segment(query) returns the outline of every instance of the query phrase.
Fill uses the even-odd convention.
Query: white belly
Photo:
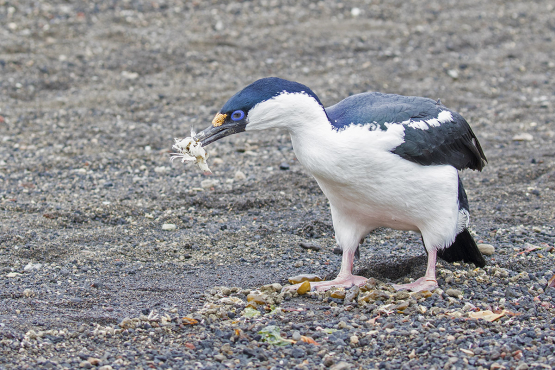
[[[329,150],[324,150],[321,143],[315,141],[311,144],[305,137],[301,148],[293,135],[293,142],[298,159],[315,178],[330,202],[336,235],[344,233],[349,235],[349,239],[355,239],[358,234],[364,234],[378,227],[387,227],[400,230],[411,230],[420,231],[427,245],[442,248],[451,244],[456,235],[458,214],[458,175],[456,169],[449,165],[431,166],[423,166],[404,159],[392,153],[380,141],[374,146],[368,135],[375,134],[371,132],[362,132],[366,137],[361,135],[348,137],[344,132],[336,135],[346,139],[348,146],[339,142],[326,144]],[[387,144],[394,147],[399,144],[391,141]],[[363,148],[355,151],[353,148]]]

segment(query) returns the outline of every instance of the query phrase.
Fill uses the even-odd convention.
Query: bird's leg
[[[438,284],[436,278],[436,268],[437,250],[434,248],[430,248],[433,250],[427,250],[428,254],[428,259],[426,272],[424,277],[419,278],[415,282],[407,284],[394,284],[393,287],[397,290],[410,290],[414,292],[426,290],[431,291],[438,287]]]
[[[330,281],[312,282],[311,285],[311,290],[325,291],[333,287],[340,287],[349,288],[354,285],[361,286],[366,282],[367,278],[360,276],[352,275],[352,270],[356,247],[354,248],[347,248],[343,249],[341,269],[338,275],[335,279]],[[296,284],[285,288],[288,290],[296,290],[302,284]]]

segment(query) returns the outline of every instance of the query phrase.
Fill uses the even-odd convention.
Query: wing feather
[[[367,125],[372,130],[386,130],[390,124],[404,125],[404,142],[391,151],[407,160],[427,166],[432,165],[451,165],[459,170],[467,168],[481,171],[487,160],[479,143],[469,124],[461,115],[448,109],[438,102],[425,98],[376,93],[365,93],[352,96],[331,107],[326,108],[326,112],[333,127],[338,130],[344,129],[351,125]]]

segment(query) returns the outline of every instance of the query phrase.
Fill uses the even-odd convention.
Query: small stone
[[[213,158],[212,161],[212,166],[217,166],[222,164],[225,162],[220,158]]]
[[[135,328],[135,322],[131,319],[127,317],[128,318],[124,318],[119,325],[122,329]]]
[[[100,367],[99,366],[98,370],[113,370],[113,367],[110,365],[104,365]]]
[[[94,366],[98,366],[101,362],[101,360],[97,358],[91,357],[90,357],[86,360]]]
[[[201,187],[206,190],[211,188],[215,186],[217,183],[217,181],[210,179],[206,179],[202,181],[201,182]]]
[[[35,292],[32,290],[27,288],[23,291],[23,295],[26,297],[31,297],[35,295]]]
[[[171,224],[167,223],[169,224],[163,224],[162,226],[162,230],[168,231],[172,231],[177,229],[177,226],[175,224]]]
[[[402,301],[395,306],[395,309],[399,311],[403,311],[409,307],[410,305],[410,303],[407,299],[406,301]]]
[[[361,15],[362,12],[360,8],[356,7],[354,7],[351,9],[351,13],[352,17],[356,17],[355,18]]]
[[[325,367],[329,367],[333,365],[334,363],[333,358],[331,357],[326,357],[323,362],[323,363]]]
[[[499,363],[493,363],[492,365],[491,363],[490,370],[505,370],[506,368],[506,367]]]
[[[311,289],[310,282],[306,281],[302,283],[297,290],[297,292],[299,295],[303,295],[310,291]]]
[[[320,246],[313,244],[301,242],[300,245],[303,249],[316,251],[320,251],[322,249]]]
[[[409,298],[410,298],[410,294],[406,291],[400,291],[394,294],[394,296],[395,300],[405,300]]]
[[[13,277],[21,276],[22,274],[14,272],[11,272],[6,275],[9,278],[15,278]]]
[[[363,296],[359,298],[359,302],[370,302],[379,300],[384,301],[388,300],[390,297],[389,293],[379,290],[375,290],[369,292]]]
[[[234,180],[237,181],[242,181],[246,179],[246,175],[242,172],[241,171],[237,171],[234,176]]]
[[[354,286],[348,290],[345,295],[344,302],[344,304],[349,304],[352,302],[357,298],[360,293],[360,289],[358,286]]]
[[[156,173],[163,174],[161,175],[168,173],[170,169],[168,167],[162,166],[158,166],[154,168],[154,172]]]
[[[82,361],[79,365],[79,367],[83,368],[88,369],[92,368],[93,366],[90,362],[86,361]]]
[[[267,302],[267,295],[263,294],[260,294],[252,293],[247,295],[247,302],[253,302],[257,304],[266,304]]]
[[[294,331],[292,337],[293,340],[297,341],[301,340],[301,335],[299,331]]]
[[[346,293],[345,289],[343,288],[333,288],[329,290],[329,295],[331,298],[340,299],[345,299]]]
[[[221,354],[218,354],[214,356],[214,359],[219,362],[222,362],[228,359],[227,358],[226,356]]]
[[[358,336],[354,335],[350,337],[350,342],[351,344],[356,346],[357,344],[358,346],[359,340]]]
[[[282,162],[279,167],[281,171],[282,170],[289,170],[290,168],[289,164],[285,162]]]
[[[281,284],[277,283],[272,283],[274,284],[269,284],[265,285],[260,288],[260,291],[265,292],[281,292],[282,288],[283,288]]]
[[[25,272],[26,271],[40,270],[42,266],[42,264],[38,263],[34,264],[32,263],[28,263],[24,268]]]
[[[351,369],[352,366],[349,363],[342,361],[330,367],[330,370],[346,370]]]
[[[347,325],[344,321],[340,321],[337,325],[338,329],[344,329],[348,326]]]
[[[303,266],[303,261],[297,261],[294,265],[294,267],[298,268]]]
[[[317,282],[322,281],[322,278],[314,274],[301,274],[293,277],[288,278],[289,283],[292,284],[297,284],[306,281],[313,282]]]
[[[359,288],[364,292],[374,290],[379,283],[379,281],[374,278],[369,278],[362,287]]]
[[[533,135],[532,135],[528,133],[521,133],[514,135],[512,138],[513,141],[532,141],[534,140]]]
[[[457,70],[453,69],[449,70],[448,69],[447,73],[451,78],[457,80],[459,76],[459,72]]]
[[[135,72],[123,71],[121,73],[122,77],[129,80],[133,80],[139,77],[139,74]]]
[[[494,246],[489,244],[477,244],[477,246],[481,253],[487,256],[490,256],[494,254],[495,250]]]
[[[515,369],[516,370],[528,370],[529,368],[528,364],[524,363],[522,363],[518,365]]]
[[[448,296],[456,298],[462,298],[463,294],[463,293],[461,290],[449,288],[445,292]]]
[[[226,296],[229,296],[231,293],[231,289],[227,287],[222,287],[221,289],[221,293]]]
[[[301,348],[297,346],[295,346],[291,352],[291,356],[295,358],[304,358],[306,355],[306,351]]]

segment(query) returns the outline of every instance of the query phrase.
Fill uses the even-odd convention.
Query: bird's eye
[[[245,115],[243,111],[241,110],[237,110],[231,114],[231,119],[234,121],[238,121],[244,118]]]

